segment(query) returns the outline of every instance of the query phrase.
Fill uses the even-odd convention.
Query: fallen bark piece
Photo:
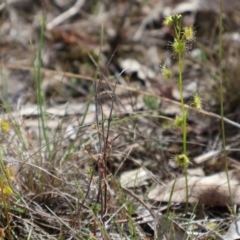
[[[229,189],[227,177],[226,173],[224,172],[205,177],[188,176],[188,203],[197,203],[212,206],[222,206],[234,204],[240,204],[240,170],[233,170],[228,172],[230,189],[231,194],[229,193]],[[186,202],[186,188],[185,177],[181,177],[176,180],[175,187],[174,184],[174,180],[170,182],[164,186],[158,185],[152,190],[148,193],[148,198],[155,201],[168,202],[168,201],[175,202]],[[174,185],[172,197],[171,196],[171,192]]]

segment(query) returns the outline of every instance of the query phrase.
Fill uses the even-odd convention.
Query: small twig
[[[61,14],[46,25],[46,29],[49,31],[50,31],[58,25],[65,21],[79,12],[79,11],[84,4],[85,2],[85,0],[78,0],[73,6],[63,13]]]

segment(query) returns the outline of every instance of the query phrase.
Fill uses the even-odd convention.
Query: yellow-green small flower
[[[8,186],[4,186],[2,190],[3,194],[8,195],[12,195],[13,193],[12,189]]]
[[[176,14],[178,15],[173,15],[167,16],[164,20],[163,25],[168,26],[170,26],[174,24],[177,25],[179,25],[181,20],[182,16],[181,14]]]
[[[173,16],[167,16],[164,20],[163,25],[166,26],[171,26],[172,25],[174,21]]]
[[[188,26],[183,28],[183,33],[187,41],[194,41],[195,39],[195,32],[193,27],[192,26]]]
[[[182,19],[182,15],[181,14],[177,14],[173,16],[173,19],[177,21],[180,21]]]
[[[9,130],[9,123],[7,121],[1,120],[0,123],[1,128],[4,132],[8,132]]]
[[[162,77],[163,75],[164,80],[168,81],[171,76],[171,71],[167,68],[165,64],[161,67],[162,73]]]
[[[187,167],[189,163],[190,162],[188,156],[187,158],[186,154],[181,154],[177,155],[174,157],[175,161],[179,166],[183,167]]]

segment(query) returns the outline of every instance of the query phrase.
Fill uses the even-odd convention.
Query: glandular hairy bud
[[[173,52],[177,54],[182,54],[186,52],[187,50],[187,46],[185,42],[181,40],[175,39],[174,38],[174,42],[172,44]]]
[[[165,64],[162,66],[161,67],[162,75],[165,81],[168,81],[169,80],[171,76],[171,72],[169,68],[167,68]]]
[[[202,101],[202,99],[197,92],[196,94],[195,92],[193,99],[192,106],[195,108],[200,110],[201,108],[202,110],[202,104],[203,106]]]
[[[182,167],[187,167],[190,161],[189,160],[189,159],[186,154],[178,154],[180,155],[175,155],[174,159],[177,164]]]

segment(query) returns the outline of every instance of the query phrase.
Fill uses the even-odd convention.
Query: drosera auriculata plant
[[[187,154],[187,124],[188,110],[185,109],[185,104],[183,94],[183,58],[186,53],[191,50],[193,42],[196,40],[196,31],[192,25],[188,26],[183,26],[182,21],[182,15],[178,14],[177,15],[173,15],[166,17],[163,23],[164,26],[172,26],[174,30],[175,35],[173,40],[170,45],[172,54],[177,60],[178,64],[178,86],[180,94],[181,115],[176,115],[174,122],[174,126],[182,130],[182,152],[174,156],[174,159],[178,166],[182,167],[184,172],[185,177],[186,189],[186,210],[188,207],[188,178],[187,169],[189,165],[190,160]],[[202,100],[198,93],[195,93],[193,97],[193,102],[191,106],[197,109],[202,109]],[[169,80],[171,76],[171,71],[165,63],[161,68],[162,75],[165,81]]]

